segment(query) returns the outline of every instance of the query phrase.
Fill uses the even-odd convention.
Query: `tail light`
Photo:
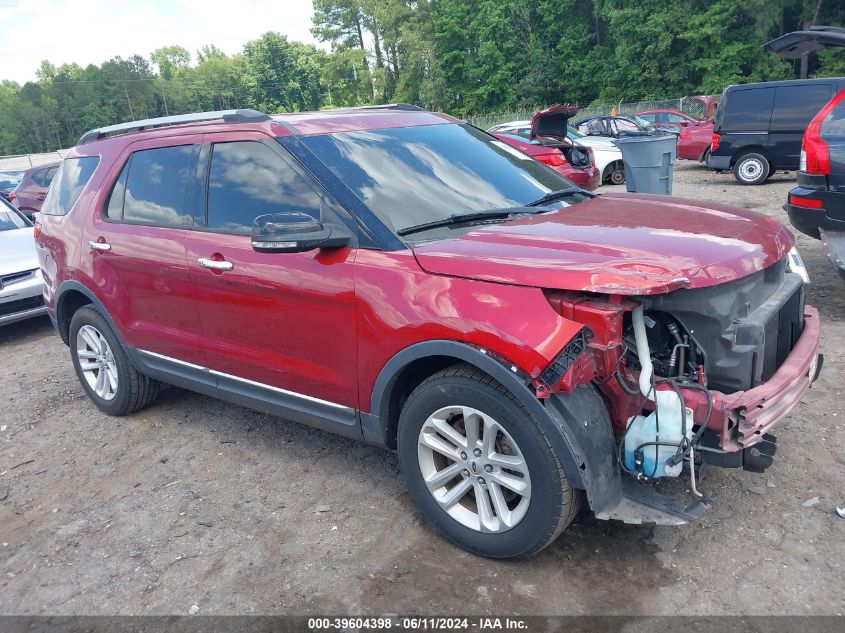
[[[563,154],[559,152],[555,152],[553,153],[544,154],[536,156],[536,159],[540,162],[552,167],[556,167],[563,166],[568,164]]]
[[[821,127],[824,121],[836,107],[839,103],[845,100],[845,89],[839,93],[821,109],[811,121],[804,134],[799,169],[807,173],[821,175],[830,175],[830,153],[828,145],[821,135]]]
[[[40,237],[42,231],[42,227],[40,222],[39,221],[37,216],[33,218],[34,228],[34,236],[36,239]]]
[[[716,133],[715,132],[712,136],[711,143],[711,151],[715,151],[719,149],[720,135]]]

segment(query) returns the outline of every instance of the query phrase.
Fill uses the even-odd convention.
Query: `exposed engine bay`
[[[564,390],[591,378],[606,400],[616,436],[620,469],[639,482],[689,473],[691,494],[703,498],[697,488],[696,470],[704,463],[761,472],[772,463],[777,439],[766,430],[798,401],[791,394],[798,386],[784,386],[782,403],[768,393],[758,398],[755,388],[770,381],[796,346],[805,327],[804,282],[801,276],[788,270],[786,258],[768,268],[738,280],[715,286],[634,298],[577,298],[573,294],[552,293],[547,298],[563,314],[587,325],[590,334],[587,354],[582,354],[560,382]],[[794,384],[807,385],[817,377],[820,365],[816,357]]]

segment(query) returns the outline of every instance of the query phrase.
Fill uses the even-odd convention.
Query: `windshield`
[[[629,118],[637,123],[641,126],[645,128],[650,128],[655,126],[651,122],[636,115],[629,116]]]
[[[585,137],[586,136],[574,128],[570,126],[567,129],[567,136],[572,139]]]
[[[569,181],[521,152],[475,128],[459,124],[434,125],[374,130],[302,137],[302,142],[377,215],[395,231],[448,218],[455,214],[521,206],[542,197],[549,192],[572,187]],[[555,202],[555,207],[567,203]]]
[[[4,205],[0,205],[0,231],[4,231],[25,228],[31,225],[23,216],[13,209],[8,208]]]

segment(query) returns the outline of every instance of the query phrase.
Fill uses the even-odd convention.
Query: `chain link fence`
[[[702,102],[689,97],[678,97],[674,98],[649,100],[630,102],[625,102],[594,104],[581,108],[573,120],[600,115],[610,115],[614,110],[616,114],[633,114],[644,111],[659,109],[671,109],[683,112],[694,118],[705,118],[705,109]],[[464,118],[474,125],[482,129],[486,129],[506,122],[530,120],[534,114],[548,106],[538,106],[469,115]]]

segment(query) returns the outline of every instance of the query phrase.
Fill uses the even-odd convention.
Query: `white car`
[[[619,185],[625,182],[624,168],[621,151],[610,137],[587,136],[568,126],[567,131],[567,137],[578,145],[592,148],[596,166],[602,174],[602,183],[607,182]],[[522,120],[500,124],[491,128],[487,131],[491,133],[512,133],[529,138],[531,129],[531,120]]]
[[[46,313],[43,298],[44,285],[35,248],[33,224],[21,213],[0,198],[0,326]]]

